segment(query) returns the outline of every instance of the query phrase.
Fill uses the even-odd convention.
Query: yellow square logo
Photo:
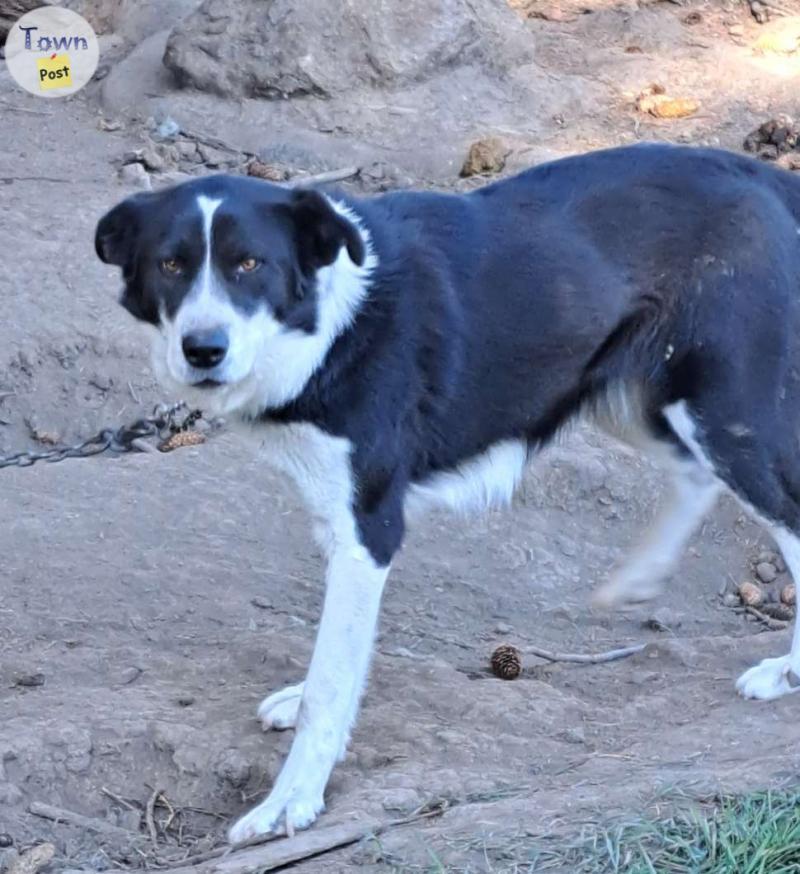
[[[49,90],[70,87],[72,83],[70,57],[66,54],[54,54],[49,57],[37,59],[37,68],[39,80],[39,86],[41,90]]]

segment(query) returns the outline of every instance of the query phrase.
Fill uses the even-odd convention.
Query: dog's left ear
[[[359,266],[363,265],[366,255],[364,242],[357,228],[343,216],[339,214],[322,194],[313,190],[299,190],[293,193],[289,207],[296,230],[302,268],[304,272],[308,273],[333,263],[344,245],[352,262]]]
[[[149,195],[139,194],[130,197],[120,203],[103,216],[97,225],[95,237],[95,247],[98,257],[105,263],[126,267],[129,263],[135,247],[140,225],[140,211],[142,202]]]

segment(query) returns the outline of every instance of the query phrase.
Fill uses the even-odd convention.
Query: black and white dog
[[[585,414],[613,434],[658,456],[671,470],[675,491],[641,548],[599,590],[597,600],[607,604],[653,597],[722,487],[730,489],[773,534],[796,581],[800,575],[800,178],[728,152],[651,145],[603,151],[543,165],[466,195],[402,192],[361,199],[290,189],[243,177],[209,177],[124,200],[99,221],[95,246],[102,261],[122,267],[124,308],[155,329],[154,366],[166,385],[192,404],[251,423],[266,443],[269,460],[296,480],[328,560],[324,610],[306,681],[266,697],[258,712],[265,727],[297,729],[290,754],[268,798],[232,826],[231,841],[308,826],[322,810],[325,786],[335,762],[343,756],[365,682],[383,587],[411,505],[434,501],[460,510],[508,502],[530,458],[569,420]],[[772,699],[800,688],[800,636],[796,632],[790,655],[765,660],[739,677],[737,688],[747,698]]]

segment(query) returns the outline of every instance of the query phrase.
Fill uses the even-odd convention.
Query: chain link
[[[186,402],[179,402],[172,405],[158,404],[151,415],[115,429],[105,428],[91,438],[70,446],[60,446],[45,450],[20,451],[4,456],[0,454],[0,468],[13,466],[22,467],[30,466],[39,461],[55,462],[70,458],[81,458],[94,456],[107,452],[119,454],[135,451],[147,451],[147,447],[139,442],[151,437],[163,439],[172,434],[190,429],[203,414],[200,410],[189,411],[183,418],[179,416],[188,409]]]

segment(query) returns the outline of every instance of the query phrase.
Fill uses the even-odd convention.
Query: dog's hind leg
[[[736,688],[743,697],[767,700],[776,698],[800,690],[800,623],[796,619],[790,653],[781,657],[765,659],[741,675],[736,684]],[[781,526],[770,526],[770,530],[784,557],[787,566],[796,584],[800,582],[800,539],[798,535]]]
[[[610,579],[595,592],[592,599],[593,605],[602,608],[627,603],[637,603],[653,599],[661,593],[664,583],[679,561],[689,539],[713,506],[723,486],[703,460],[695,454],[691,434],[687,431],[678,406],[664,410],[662,426],[669,429],[670,441],[659,444],[658,456],[667,455],[667,468],[671,476],[671,492],[649,529],[620,567],[612,573]]]

